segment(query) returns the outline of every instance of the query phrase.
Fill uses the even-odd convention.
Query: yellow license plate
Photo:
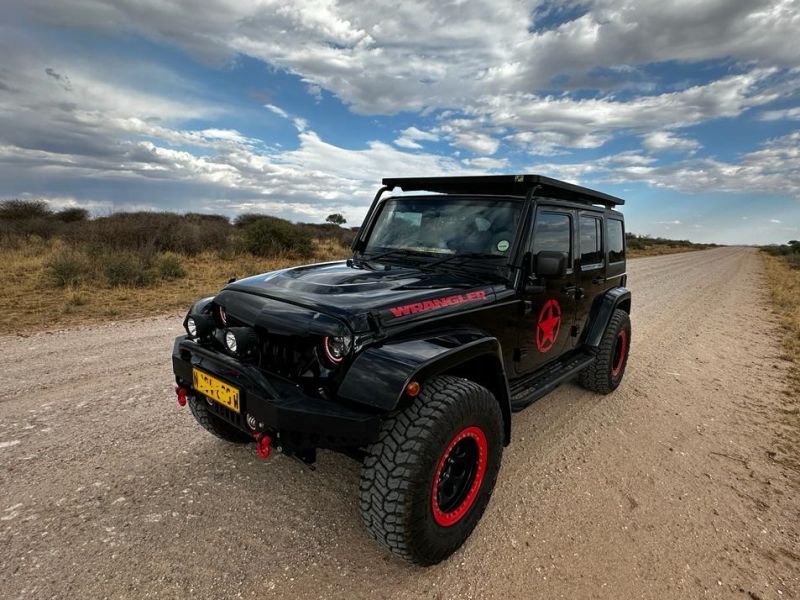
[[[192,369],[193,382],[193,387],[196,391],[230,409],[238,413],[240,412],[240,405],[239,390],[210,375],[195,368]]]

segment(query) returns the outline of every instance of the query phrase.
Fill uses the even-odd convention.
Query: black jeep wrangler
[[[361,460],[360,509],[370,534],[398,556],[423,565],[438,563],[459,548],[474,529],[489,501],[500,467],[503,447],[510,442],[512,415],[575,375],[587,389],[606,394],[620,385],[629,355],[631,294],[626,288],[624,219],[613,207],[624,203],[621,199],[539,175],[385,179],[353,243],[350,260],[284,269],[229,283],[215,296],[193,304],[183,323],[188,334],[176,338],[172,355],[179,404],[188,403],[196,420],[213,434],[232,442],[253,442],[263,458],[273,449],[313,464],[318,447],[341,451]],[[381,197],[399,187],[405,194]]]

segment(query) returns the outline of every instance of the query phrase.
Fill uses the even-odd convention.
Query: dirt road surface
[[[173,336],[181,331],[178,315],[20,337],[0,338],[0,597],[7,598],[617,598],[800,598],[800,499],[797,475],[785,462],[798,438],[786,419],[792,401],[783,383],[787,364],[780,358],[778,326],[766,303],[760,258],[754,250],[733,248],[631,260],[634,342],[626,379],[614,395],[598,396],[569,383],[517,416],[495,493],[485,516],[466,546],[444,564],[425,570],[401,563],[370,541],[361,524],[357,507],[358,464],[346,457],[323,452],[315,472],[284,456],[258,461],[253,446],[231,446],[204,433],[174,399],[169,355]]]

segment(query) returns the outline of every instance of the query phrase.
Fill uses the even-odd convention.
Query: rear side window
[[[569,215],[561,213],[555,213],[541,212],[537,216],[534,230],[532,252],[534,256],[541,251],[558,251],[566,253],[568,258],[567,265],[571,265],[571,220]]]
[[[609,263],[625,261],[624,234],[623,225],[622,221],[615,219],[608,219],[607,222],[608,235],[607,233],[608,253],[608,257]]]
[[[602,246],[601,225],[602,221],[597,218],[589,216],[581,216],[580,223],[580,242],[581,264],[583,267],[602,264],[603,260]]]

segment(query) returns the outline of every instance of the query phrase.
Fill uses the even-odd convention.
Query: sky
[[[121,209],[237,214],[256,211],[304,222],[321,222],[331,212],[341,212],[352,226],[360,223],[383,177],[459,174],[537,173],[574,182],[625,198],[626,229],[640,234],[730,244],[783,243],[800,235],[800,0],[594,0],[561,2],[530,0],[393,1],[151,0],[0,0],[0,198],[46,199],[53,207],[83,206],[97,216]]]

